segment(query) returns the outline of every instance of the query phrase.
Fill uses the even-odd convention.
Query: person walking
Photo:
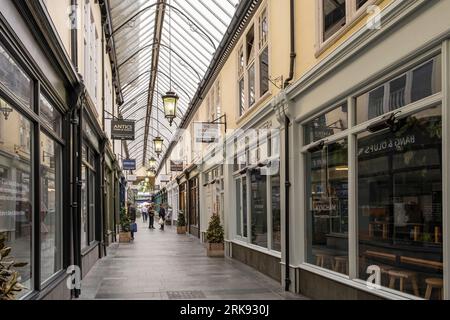
[[[142,207],[141,212],[142,212],[143,222],[146,223],[148,219],[148,204],[144,204]]]
[[[165,211],[166,206],[165,204],[161,204],[160,207],[159,215],[160,219],[160,223],[161,225],[160,230],[164,230],[165,221],[166,217],[166,209]]]
[[[130,228],[131,226],[131,239],[134,240],[134,230],[132,224],[135,224],[136,222],[136,207],[130,202],[128,202],[128,214],[131,221]]]
[[[149,229],[155,229],[154,225],[154,221],[155,213],[153,204],[149,204],[148,207],[149,223]]]

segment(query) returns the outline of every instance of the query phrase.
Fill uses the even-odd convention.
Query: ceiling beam
[[[158,73],[159,56],[160,50],[160,46],[165,15],[166,5],[166,0],[158,0],[157,11],[156,9],[155,15],[154,40],[151,68],[150,70],[151,74],[149,84],[147,111],[145,126],[145,130],[143,152],[143,166],[146,166],[149,133],[150,127],[152,108],[153,104],[154,92],[156,85],[156,81]]]

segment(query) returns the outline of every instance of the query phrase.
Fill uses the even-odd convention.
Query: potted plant
[[[186,221],[185,216],[183,211],[179,211],[179,213],[177,221],[177,234],[186,234]]]
[[[13,268],[19,268],[23,267],[27,265],[27,263],[19,263],[15,262],[13,258],[8,257],[12,250],[10,247],[6,247],[6,240],[4,236],[0,235],[0,300],[16,300],[16,295],[26,288],[20,283],[20,276],[18,272]]]
[[[119,242],[122,243],[127,243],[131,242],[131,221],[129,217],[126,212],[126,208],[122,208],[120,216],[120,227]]]
[[[219,215],[213,215],[211,218],[208,229],[206,234],[207,248],[207,257],[224,257],[224,230],[221,224]]]

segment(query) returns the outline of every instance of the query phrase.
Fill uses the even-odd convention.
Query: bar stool
[[[335,262],[333,270],[336,272],[349,275],[348,266],[348,257],[346,256],[338,256],[333,258]]]
[[[381,276],[382,286],[385,282],[386,284],[386,278],[388,278],[387,281],[388,283],[389,279],[389,271],[394,270],[394,268],[393,266],[385,265],[379,265],[381,273]]]
[[[439,300],[442,300],[443,296],[443,279],[439,278],[427,278],[425,281],[427,285],[426,293],[425,295],[425,299],[430,300],[431,298],[433,289],[437,289],[439,290],[438,295]]]
[[[401,292],[405,292],[405,283],[408,279],[411,283],[413,288],[414,295],[418,297],[420,296],[417,280],[417,273],[408,271],[398,270],[390,270],[388,272],[390,280],[389,284],[389,288],[391,289],[395,289],[395,284],[398,279],[400,283],[400,288],[399,288]]]
[[[322,268],[326,268],[328,263],[332,268],[333,266],[333,257],[330,255],[325,253],[319,252],[318,252],[315,254],[316,258],[316,265]]]

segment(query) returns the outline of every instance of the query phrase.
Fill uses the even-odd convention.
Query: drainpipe
[[[81,268],[82,264],[81,257],[80,239],[81,189],[81,142],[80,137],[82,121],[82,108],[84,97],[84,85],[82,81],[75,90],[74,103],[70,112],[70,128],[71,135],[70,152],[71,190],[71,194],[70,198],[71,208],[72,236],[73,264]],[[75,25],[72,26],[71,35],[71,60],[74,67],[78,72],[78,32],[77,28],[80,17],[78,15],[78,0],[71,0],[72,12]],[[73,291],[73,297],[78,298],[81,294],[80,290],[75,288]]]
[[[291,47],[290,52],[290,69],[288,78],[285,80],[284,84],[284,88],[286,88],[294,78],[294,71],[296,55],[295,46],[295,0],[290,0],[290,41]]]
[[[81,174],[82,142],[82,127],[85,90],[84,83],[81,81],[77,87],[75,105],[73,110],[71,122],[72,130],[72,141],[71,145],[72,149],[72,154],[71,158],[73,179],[72,181],[73,187],[72,197],[71,201],[72,205],[73,241],[73,253],[74,265],[82,268],[80,231],[81,221],[81,197],[82,179]],[[73,295],[77,299],[81,293],[79,289],[74,289]]]
[[[78,22],[81,17],[78,17],[78,9],[77,11],[78,5],[78,0],[71,0],[72,11],[72,15],[76,14],[75,15],[75,19],[76,26],[72,25],[71,36],[71,59],[73,64],[78,72],[78,32],[77,30],[78,26]]]
[[[106,149],[107,139],[105,129],[105,110],[106,106],[105,85],[105,74],[106,76],[105,67],[105,30],[106,30],[104,21],[102,21],[102,27],[101,44],[102,48],[101,52],[102,74],[101,72],[102,82],[102,129],[105,136],[102,142],[101,169],[101,199],[102,203],[101,208],[102,209],[101,216],[103,219],[101,228],[102,232],[102,238],[103,256],[107,256],[107,250],[106,246],[107,240],[107,232],[105,224],[107,220],[105,208],[106,206],[105,186],[106,168]]]
[[[290,177],[290,164],[289,157],[290,153],[289,142],[289,131],[290,121],[288,117],[289,116],[285,116],[285,153],[285,212],[286,210],[285,219],[285,261],[285,274],[285,291],[289,291],[291,283],[290,274],[290,219],[290,190],[291,186]]]
[[[290,190],[291,186],[290,177],[290,163],[289,159],[290,155],[289,138],[289,132],[290,120],[286,114],[284,119],[285,135],[285,209],[285,261],[285,291],[289,291],[291,283],[290,274]],[[290,69],[288,78],[284,81],[284,88],[289,86],[294,77],[294,71],[296,55],[295,46],[295,0],[290,0],[290,43],[291,47],[290,58]]]
[[[104,52],[105,46],[105,25],[106,24],[102,23],[102,32],[101,41],[102,49],[101,53],[102,57],[102,104],[102,130],[105,131],[105,81],[105,73],[106,75],[105,68],[105,50]]]

